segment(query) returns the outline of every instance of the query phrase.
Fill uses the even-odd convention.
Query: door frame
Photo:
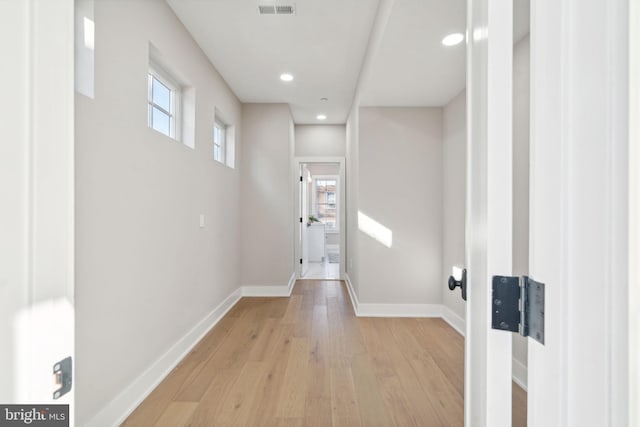
[[[628,260],[629,272],[628,308],[629,318],[628,340],[629,344],[628,356],[629,382],[629,403],[628,407],[629,419],[628,426],[635,426],[640,425],[640,169],[640,121],[629,119],[629,256]],[[630,2],[629,41],[629,118],[640,117],[640,4],[636,2]]]
[[[637,169],[640,156],[629,139],[629,0],[568,0],[560,5],[553,0],[536,0],[531,3],[531,79],[530,276],[545,284],[545,345],[530,340],[528,348],[528,426],[535,427],[554,425],[636,425],[638,417],[638,324],[629,325],[628,306],[638,309],[638,271],[628,271],[637,261],[638,229],[629,228],[629,186],[632,192],[631,213],[638,217],[637,182],[629,183],[629,161],[632,173]],[[498,102],[506,84],[496,80],[492,64],[512,59],[498,39],[505,38],[511,11],[497,11],[511,3],[498,0],[468,0],[468,173],[467,256],[469,299],[467,306],[467,351],[465,355],[465,423],[471,426],[510,426],[511,401],[505,392],[512,365],[496,351],[510,355],[510,336],[496,340],[494,331],[488,330],[490,306],[489,276],[509,273],[497,265],[508,257],[492,250],[491,241],[500,233],[492,224],[504,215],[500,210],[508,207],[507,198],[500,195],[504,188],[493,170],[509,164],[510,147],[499,133],[483,140],[501,125],[494,122],[497,113],[504,110],[504,102]],[[474,214],[474,202],[485,211]],[[473,251],[479,245],[485,244],[474,258]],[[629,349],[629,332],[636,336]],[[629,380],[634,401],[629,403]],[[632,251],[627,250],[630,230]],[[638,42],[630,41],[637,51]]]
[[[530,274],[547,285],[545,307],[545,346],[530,341],[528,353],[528,426],[535,427],[554,425],[628,425],[627,335],[628,255],[627,243],[628,131],[628,8],[627,0],[569,0],[561,5],[549,0],[532,1],[531,18],[531,133]]]
[[[346,258],[346,208],[345,157],[294,157],[293,168],[294,166],[294,182],[293,189],[294,201],[293,205],[294,209],[294,255],[295,275],[296,279],[301,279],[300,259],[302,254],[300,226],[301,204],[302,202],[300,194],[300,170],[302,164],[323,164],[330,163],[339,164],[339,192],[338,196],[339,202],[340,240],[339,246],[340,250],[340,280],[344,280],[345,276]]]
[[[512,267],[512,139],[513,3],[499,0],[468,0],[467,22],[467,163],[465,252],[468,286],[468,298],[466,306],[465,361],[465,425],[477,427],[507,427],[511,426],[512,348],[511,334],[491,329],[491,275],[510,275]]]
[[[0,268],[0,295],[21,294],[20,307],[9,307],[15,313],[11,324],[5,326],[13,329],[13,337],[3,341],[3,352],[14,354],[13,366],[3,366],[7,370],[14,369],[13,390],[3,390],[3,395],[12,399],[1,403],[48,404],[70,404],[70,425],[74,426],[74,387],[58,400],[53,399],[54,383],[52,377],[54,364],[69,356],[74,357],[75,282],[74,237],[75,186],[74,125],[74,21],[75,9],[73,0],[11,0],[0,3],[0,43],[10,59],[0,72],[8,97],[0,108],[2,116],[12,118],[1,122],[0,131],[4,139],[0,157],[3,193],[11,202],[11,208],[0,212],[0,227],[12,231],[3,235],[0,250],[3,259]]]

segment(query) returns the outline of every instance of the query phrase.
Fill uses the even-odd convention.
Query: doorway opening
[[[299,167],[300,176],[299,207],[300,216],[299,241],[300,265],[298,278],[306,279],[339,280],[341,276],[341,260],[343,256],[342,246],[344,229],[343,211],[344,207],[342,167],[341,162],[300,162]]]

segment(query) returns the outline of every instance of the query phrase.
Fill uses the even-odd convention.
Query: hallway
[[[291,298],[242,298],[125,422],[123,426],[212,426],[217,425],[320,426],[343,425],[382,426],[463,426],[463,379],[464,339],[441,319],[383,318],[356,318],[344,282],[306,280],[297,282]],[[514,409],[514,425],[522,425],[526,415],[522,391],[515,387],[517,405]]]

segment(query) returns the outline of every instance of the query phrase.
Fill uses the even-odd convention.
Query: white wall
[[[514,46],[513,67],[513,259],[513,275],[529,275],[529,270],[529,130],[530,92],[529,88],[530,74],[530,40],[527,36]],[[513,346],[514,372],[527,366],[527,339],[514,333]],[[516,366],[519,362],[523,366]]]
[[[393,234],[393,243],[390,249],[363,233],[358,234],[360,263],[368,267],[359,271],[359,299],[361,303],[408,304],[440,304],[442,300],[443,283],[441,274],[442,264],[442,110],[438,108],[370,108],[360,108],[359,119],[359,199],[358,210],[391,230]]]
[[[346,171],[346,231],[345,271],[355,294],[359,296],[359,251],[357,215],[359,196],[358,192],[359,184],[359,109],[356,104],[351,111],[346,126],[346,163],[345,167]]]
[[[446,284],[453,265],[465,266],[465,224],[466,152],[466,91],[463,90],[443,108],[443,249],[442,284]],[[447,288],[443,288],[443,304],[461,318],[465,319],[465,304],[458,287],[453,293]]]
[[[447,279],[453,264],[464,265],[465,229],[465,201],[466,147],[465,92],[462,92],[444,107],[443,120],[444,145],[443,149],[444,181],[443,207],[444,211],[443,224],[443,282]],[[529,38],[528,35],[514,46],[513,93],[513,215],[513,275],[528,275],[529,237]],[[513,341],[514,373],[522,375],[527,365],[527,339],[514,333]],[[446,289],[443,296],[443,304],[464,320],[465,314],[465,305],[460,296],[460,291],[450,292]]]
[[[293,212],[293,185],[295,181],[292,168],[293,154],[293,124],[288,104],[244,104],[242,129],[243,139],[243,150],[241,196],[241,282],[243,286],[282,286],[287,284],[294,271],[293,230],[294,219]]]
[[[323,175],[339,175],[340,171],[340,167],[339,163],[332,163],[334,164],[326,163],[308,163],[307,167],[312,176]]]
[[[345,157],[345,152],[346,129],[345,125],[295,125],[295,156],[300,157]]]
[[[215,109],[222,111],[231,124],[240,123],[241,105],[166,4],[158,1],[114,2],[96,2],[95,100],[76,95],[76,263],[77,351],[75,383],[77,390],[77,425],[84,425],[103,407],[142,373],[238,287],[239,172],[213,161],[211,136]],[[150,40],[196,92],[195,149],[191,149],[147,127],[147,89],[148,47]],[[199,214],[205,214],[205,228],[199,228]],[[238,131],[235,144],[240,145],[241,135]]]

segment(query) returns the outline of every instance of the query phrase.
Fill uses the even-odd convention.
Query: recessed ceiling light
[[[464,40],[464,35],[460,33],[453,33],[446,36],[442,39],[442,44],[446,46],[454,46],[460,43]]]
[[[323,114],[319,114],[317,117],[318,120],[324,120],[328,117],[327,116]]]
[[[288,82],[292,81],[294,79],[293,75],[292,75],[288,73],[284,73],[280,75],[280,79],[283,81]]]

